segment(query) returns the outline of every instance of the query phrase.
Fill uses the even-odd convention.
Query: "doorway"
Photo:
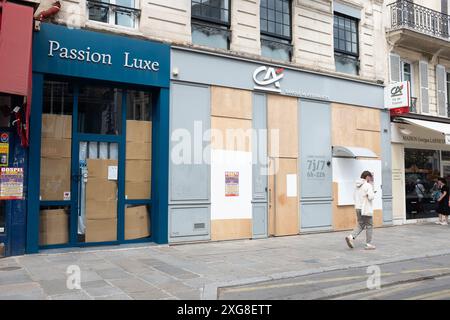
[[[151,241],[152,183],[151,175],[152,171],[153,101],[151,91],[98,82],[81,82],[62,79],[46,79],[44,85],[42,123],[40,187],[39,244],[41,248],[106,244],[116,244],[128,241]]]

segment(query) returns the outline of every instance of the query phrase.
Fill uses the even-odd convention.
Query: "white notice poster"
[[[286,177],[286,182],[287,184],[286,189],[287,197],[297,197],[297,175],[295,174],[287,174]]]
[[[108,166],[108,180],[118,180],[118,167],[116,166]]]

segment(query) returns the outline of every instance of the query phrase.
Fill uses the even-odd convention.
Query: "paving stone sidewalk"
[[[443,254],[450,254],[450,227],[427,223],[374,229],[374,241],[378,250],[370,251],[363,250],[365,234],[362,234],[355,249],[351,250],[346,246],[344,239],[347,232],[324,233],[265,239],[217,242],[177,245],[172,246],[146,244],[91,248],[75,248],[44,251],[39,254],[0,259],[0,299],[216,299],[218,287],[285,278],[307,274],[383,263]],[[81,271],[81,289],[67,289],[67,267],[77,265]]]

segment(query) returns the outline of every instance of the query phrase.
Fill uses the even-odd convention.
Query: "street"
[[[219,299],[254,299],[258,300],[275,299],[299,300],[306,299],[360,300],[395,299],[415,300],[422,299],[450,299],[450,254],[430,258],[414,259],[402,262],[385,264],[363,268],[357,268],[341,271],[327,272],[316,275],[299,277],[277,281],[273,281],[244,286],[240,286],[219,289]],[[373,284],[369,281],[373,279],[373,270],[380,271],[380,288],[375,287],[367,288]]]
[[[105,299],[119,300],[142,299],[194,299],[340,299],[445,298],[449,295],[450,281],[450,227],[428,223],[374,229],[374,242],[377,246],[376,250],[364,251],[364,235],[356,240],[354,249],[348,249],[344,239],[348,232],[333,232],[261,239],[175,245],[140,244],[102,247],[57,249],[47,250],[41,253],[0,259],[0,300],[21,299],[86,299],[90,300]],[[367,280],[372,287],[377,287],[377,278],[382,289],[367,290]],[[77,272],[80,276],[79,287],[75,286]]]

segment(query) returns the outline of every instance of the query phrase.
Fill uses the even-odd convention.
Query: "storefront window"
[[[42,201],[59,201],[70,200],[71,185],[70,184],[72,125],[73,101],[73,92],[71,84],[67,82],[48,79],[44,82],[43,99],[43,108],[41,138],[41,164],[40,197]]]
[[[152,132],[152,97],[150,93],[143,91],[128,90],[127,95],[127,104],[126,155],[126,173],[125,190],[126,198],[135,200],[140,199],[144,200],[151,198],[151,166],[152,156],[151,152]]]
[[[436,183],[437,179],[440,175],[440,168],[439,151],[418,149],[405,149],[405,185],[406,203],[407,219],[431,218],[436,216],[436,202],[433,198],[433,194],[436,189]]]
[[[94,134],[105,134],[116,135],[120,134],[120,120],[122,101],[122,90],[117,88],[98,86],[89,85],[87,86],[81,86],[78,99],[78,132]]]

